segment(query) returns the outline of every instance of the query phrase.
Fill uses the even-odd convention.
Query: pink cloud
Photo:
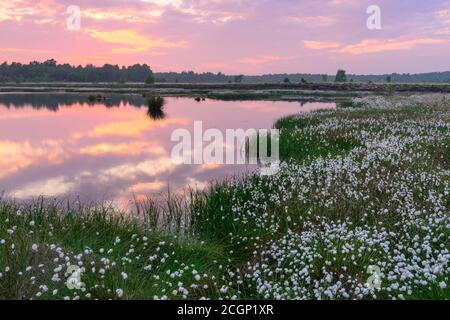
[[[406,40],[398,39],[370,39],[364,40],[356,44],[352,45],[348,45],[339,50],[341,51],[339,52],[359,55],[363,54],[376,53],[390,51],[394,51],[407,50],[412,49],[418,46],[424,45],[428,45],[441,44],[448,42],[448,40],[441,39],[435,38],[418,38],[416,39],[410,39]]]
[[[303,42],[306,47],[310,49],[318,49],[316,50],[325,49],[335,49],[341,47],[341,45],[339,42],[331,41],[320,41],[304,40]]]
[[[116,53],[123,53],[144,52],[156,48],[182,48],[187,46],[187,43],[183,42],[171,42],[164,39],[155,39],[138,33],[134,30],[125,29],[108,31],[102,31],[91,29],[87,29],[84,31],[92,37],[108,43],[125,45],[127,47],[113,48],[111,52]]]
[[[279,61],[283,61],[293,59],[293,57],[286,57],[273,55],[267,54],[269,55],[263,55],[254,57],[250,57],[239,60],[239,62],[245,64],[256,65],[270,63]]]

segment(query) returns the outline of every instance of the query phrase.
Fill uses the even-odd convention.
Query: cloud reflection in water
[[[334,108],[335,104],[325,103],[300,106],[298,102],[238,101],[222,101],[208,100],[198,103],[191,98],[144,98],[137,96],[112,96],[100,103],[88,104],[85,95],[9,94],[0,96],[0,190],[13,197],[24,199],[41,195],[49,196],[76,195],[89,200],[116,200],[120,203],[126,203],[133,196],[155,195],[165,192],[170,185],[170,190],[178,190],[188,185],[202,187],[212,180],[253,170],[249,165],[174,165],[170,158],[171,149],[177,143],[169,141],[173,129],[183,127],[193,131],[193,121],[203,120],[203,130],[210,128],[226,129],[271,128],[278,117],[319,108]]]

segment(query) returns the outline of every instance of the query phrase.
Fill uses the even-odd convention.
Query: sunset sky
[[[106,0],[98,1],[76,0],[0,0],[0,61],[15,61],[27,63],[33,60],[42,61],[53,57],[60,63],[101,65],[105,63],[124,65],[147,62],[154,71],[181,71],[186,70],[252,74],[275,73],[334,73],[339,68],[344,68],[351,73],[371,73],[449,71],[450,67],[450,0],[219,0]],[[369,5],[378,5],[381,9],[381,30],[369,30],[365,24],[369,16],[366,12]],[[81,9],[81,27],[77,30],[69,30],[67,26],[67,8],[74,5]]]

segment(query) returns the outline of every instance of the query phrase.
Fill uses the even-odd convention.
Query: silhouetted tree
[[[341,69],[339,70],[338,70],[336,75],[335,82],[346,82],[347,80],[346,71]]]
[[[234,76],[234,82],[237,83],[241,83],[244,77],[244,75],[240,74],[242,75],[238,75]]]
[[[155,82],[155,78],[153,74],[154,73],[150,73],[145,80],[145,83],[148,84],[154,84]]]

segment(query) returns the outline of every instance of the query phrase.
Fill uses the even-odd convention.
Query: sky
[[[155,71],[174,71],[193,70],[197,72],[223,72],[229,74],[305,73],[335,73],[338,68],[344,68],[347,72],[360,74],[413,73],[450,70],[450,0],[219,0],[106,0],[98,1],[76,0],[0,0],[0,61],[27,63],[34,60],[41,61],[52,58],[61,63],[102,65],[106,63],[125,65],[145,62]],[[374,11],[367,11],[373,4],[380,9],[380,16],[374,16]],[[380,22],[379,28],[368,28],[368,22]]]

